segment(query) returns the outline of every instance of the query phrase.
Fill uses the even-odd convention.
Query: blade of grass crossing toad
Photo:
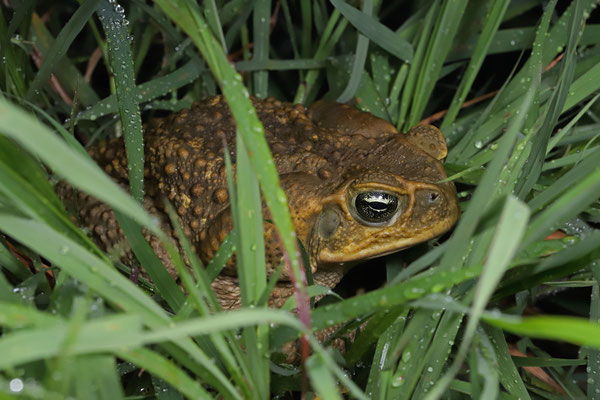
[[[369,40],[365,35],[358,34],[358,38],[354,58],[354,62],[348,83],[342,94],[340,94],[336,101],[340,103],[345,103],[352,99],[360,83],[366,61],[369,44]],[[367,16],[371,15],[373,7],[373,0],[365,0],[363,3],[363,13]],[[339,2],[345,6],[347,3]]]
[[[98,9],[98,15],[106,35],[107,48],[111,67],[114,78],[117,101],[119,108],[120,120],[122,125],[127,156],[130,189],[133,198],[142,204],[144,195],[143,173],[144,159],[141,116],[138,103],[135,94],[135,77],[130,44],[131,40],[127,28],[128,23],[124,17],[123,8],[119,5],[111,4],[106,0],[102,0]]]
[[[45,60],[28,90],[27,97],[31,99],[34,95],[38,94],[41,87],[48,80],[58,61],[65,55],[67,50],[75,38],[88,21],[96,9],[98,4],[102,0],[85,0],[64,26],[51,47],[46,54]]]
[[[271,0],[258,0],[254,2],[253,21],[253,60],[262,61],[266,61],[269,56],[269,40],[271,13]],[[262,99],[268,97],[268,70],[258,71],[253,73],[254,83],[254,93],[257,98]]]
[[[278,174],[264,136],[264,130],[249,99],[247,90],[243,87],[241,78],[232,67],[201,16],[194,2],[181,0],[172,3],[165,0],[157,0],[157,4],[190,35],[204,56],[220,85],[229,105],[239,130],[243,137],[255,173],[261,187],[265,202],[268,206],[286,251],[290,258],[292,269],[297,280],[301,285],[300,272],[300,265],[296,249],[296,241],[291,218],[287,205],[287,199],[284,191],[280,188]]]
[[[73,240],[89,249],[102,258],[107,259],[82,231],[76,228],[63,212],[61,206],[56,204],[57,200],[47,180],[30,178],[42,178],[34,173],[37,171],[30,171],[28,176],[19,176],[19,172],[23,173],[28,161],[27,155],[16,148],[11,146],[21,158],[21,163],[14,168],[4,163],[0,156],[0,193],[4,194],[20,212],[42,223],[46,224],[68,236]],[[36,165],[30,164],[29,166],[37,169]],[[5,138],[0,138],[0,142],[4,142]],[[9,141],[6,145],[13,145]]]
[[[443,61],[451,48],[463,13],[467,3],[465,0],[459,0],[457,1],[444,1],[437,16],[437,20],[434,25],[434,29],[426,50],[415,89],[415,95],[411,103],[411,109],[408,118],[408,126],[413,126],[417,124],[421,118],[438,78],[443,65]]]
[[[17,99],[16,97],[6,96],[13,99],[30,108],[43,118],[46,122],[53,127],[74,150],[79,151],[83,155],[87,156],[87,152],[81,143],[79,143],[75,137],[56,120],[49,115],[46,111],[39,107],[35,104],[24,99]]]
[[[131,219],[115,210],[115,215],[119,224],[123,231],[132,250],[142,266],[158,289],[161,295],[176,314],[179,311],[185,302],[185,297],[180,289],[152,248],[142,233],[140,226]]]
[[[227,260],[232,256],[236,249],[235,245],[237,242],[237,234],[235,231],[231,231],[226,237],[213,257],[206,267],[206,272],[209,282],[211,282],[215,279],[226,264]]]
[[[157,78],[139,85],[135,87],[134,94],[140,103],[147,102],[166,94],[190,83],[196,80],[206,68],[199,68],[194,61],[190,61],[180,68],[169,74]],[[103,116],[111,114],[117,111],[117,96],[113,94],[92,105],[90,108],[78,113],[76,117],[78,121],[83,120],[95,120]]]
[[[238,133],[236,140],[237,203],[232,211],[237,213],[238,217],[236,221],[238,225],[239,245],[237,252],[237,266],[243,306],[255,306],[266,286],[265,250],[263,227],[262,204],[257,180],[248,157],[243,137]],[[243,334],[249,362],[253,367],[250,371],[259,398],[267,398],[269,394],[269,388],[268,325],[245,328]]]
[[[475,291],[472,309],[459,350],[451,367],[429,393],[430,399],[440,398],[452,380],[459,371],[463,361],[467,355],[481,315],[494,290],[520,245],[523,236],[525,232],[530,212],[526,205],[510,194],[506,201],[481,275]]]
[[[49,166],[52,170],[75,186],[129,216],[159,236],[163,236],[155,221],[129,196],[109,178],[102,171],[96,164],[87,157],[74,151],[46,127],[28,114],[4,100],[0,100],[0,133],[14,140]],[[62,157],[54,157],[58,153]]]
[[[446,114],[439,129],[443,131],[453,123],[460,109],[471,89],[473,83],[487,54],[487,51],[508,7],[509,0],[494,0],[488,4],[488,10],[483,28],[471,57],[465,73],[457,89]]]
[[[182,228],[177,215],[172,205],[167,202],[166,207],[172,224],[175,229],[181,246],[197,278],[197,285],[178,253],[172,255],[174,264],[191,301],[202,317],[221,309],[214,292],[211,288],[208,278]],[[219,353],[225,366],[238,386],[242,389],[245,398],[250,398],[252,393],[247,379],[251,377],[249,368],[236,339],[230,331],[224,331],[210,334],[210,339]],[[231,344],[231,349],[228,344]]]
[[[238,216],[237,220],[240,246],[237,250],[238,269],[242,299],[242,304],[246,306],[255,305],[266,286],[266,265],[264,249],[265,247],[263,229],[262,205],[258,188],[258,182],[254,173],[247,154],[244,140],[242,136],[238,135],[236,142],[237,163],[236,167],[237,181],[237,202],[235,211]]]
[[[587,384],[587,396],[588,400],[594,400],[600,392],[600,349],[587,349],[587,366],[586,370],[588,375]],[[590,314],[590,322],[600,323],[600,292],[598,279],[592,287],[592,292]],[[594,267],[596,271],[596,277],[600,276],[600,268],[597,262]]]
[[[411,44],[371,16],[372,5],[363,4],[363,8],[362,12],[351,6],[347,3],[341,0],[330,0],[335,8],[341,12],[360,33],[399,59],[407,63],[411,63],[413,56],[413,49]]]

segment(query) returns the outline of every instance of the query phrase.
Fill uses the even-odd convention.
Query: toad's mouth
[[[328,248],[320,248],[317,255],[320,264],[336,264],[361,261],[384,256],[400,251],[431,239],[448,231],[455,223],[457,219],[447,219],[437,224],[430,229],[421,233],[405,238],[399,238],[395,240],[390,240],[389,236],[384,240],[376,234],[367,237],[351,246],[345,246],[343,253],[329,250]]]

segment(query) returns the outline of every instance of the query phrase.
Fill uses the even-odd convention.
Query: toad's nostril
[[[429,195],[429,199],[428,199],[430,203],[434,203],[438,201],[440,197],[439,193],[433,192],[432,191]]]

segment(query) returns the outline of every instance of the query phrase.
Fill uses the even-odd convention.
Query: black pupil
[[[385,222],[392,218],[398,206],[398,198],[395,196],[385,192],[373,191],[361,193],[355,199],[356,209],[361,218],[368,222]]]

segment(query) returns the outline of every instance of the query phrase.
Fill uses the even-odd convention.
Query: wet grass
[[[417,2],[409,6],[377,1],[232,1],[127,1],[84,0],[47,6],[31,1],[0,4],[0,269],[0,394],[30,398],[211,398],[240,399],[318,395],[322,398],[595,398],[600,391],[600,232],[600,158],[599,137],[600,42],[594,1],[553,2],[496,0],[488,2],[447,1]],[[300,255],[284,195],[257,117],[247,96],[271,96],[308,105],[321,97],[350,103],[390,121],[403,131],[425,119],[440,126],[448,142],[447,171],[458,187],[463,214],[452,234],[386,258],[386,286],[309,309],[307,298],[300,295],[299,313],[266,308],[267,293],[274,287],[265,274],[260,201],[267,203],[301,292],[313,296],[323,291],[303,283]],[[235,227],[205,270],[185,240],[180,244],[191,267],[140,205],[143,194],[142,120],[177,110],[218,93],[225,95],[238,125],[236,180],[229,182]],[[131,246],[153,283],[137,286],[69,218],[51,186],[62,179],[112,206]],[[131,186],[127,194],[91,161],[81,147],[117,134],[125,137]],[[242,308],[222,311],[209,285],[235,250],[238,263]],[[325,349],[310,333],[342,323],[339,334],[370,321],[342,355]],[[279,346],[304,334],[313,351],[303,366],[282,364]],[[161,239],[181,277],[184,292],[167,273],[142,234],[142,226]],[[171,212],[172,226],[183,236],[175,213]]]

